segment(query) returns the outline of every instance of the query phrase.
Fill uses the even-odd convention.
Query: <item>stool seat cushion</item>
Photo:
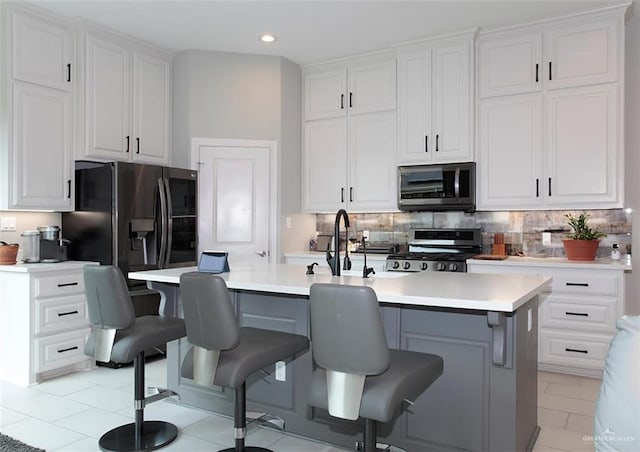
[[[235,389],[239,388],[251,374],[278,361],[287,359],[309,348],[309,341],[306,337],[301,335],[248,327],[241,327],[240,332],[240,341],[238,346],[230,350],[221,351],[214,381],[214,385]],[[186,378],[193,378],[193,348],[187,354],[183,362],[181,374]]]
[[[436,355],[402,350],[390,349],[390,366],[384,373],[366,377],[360,408],[360,417],[381,422],[388,422],[395,418],[405,398],[413,401],[443,373],[443,361],[441,357]],[[325,369],[318,368],[313,372],[309,405],[328,410],[328,398]]]
[[[186,336],[184,320],[176,318],[165,317],[152,315],[137,317],[131,327],[125,329],[117,330],[111,355],[111,360],[118,363],[127,363],[132,361],[136,355],[150,348],[159,346],[180,338]],[[94,335],[91,334],[85,346],[85,354],[92,356],[94,355]]]

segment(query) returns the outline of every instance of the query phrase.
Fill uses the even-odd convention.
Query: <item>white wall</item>
[[[226,138],[272,140],[278,142],[279,164],[279,199],[280,213],[278,220],[281,250],[301,250],[315,228],[315,216],[300,214],[301,179],[301,71],[297,65],[280,57],[191,50],[178,53],[173,60],[173,96],[172,165],[188,167],[190,163],[191,138]],[[292,229],[286,229],[286,217],[291,217]]]
[[[0,231],[0,240],[9,243],[17,243],[21,245],[18,254],[18,261],[22,260],[22,251],[23,241],[20,235],[23,232],[29,230],[36,230],[38,226],[45,226],[54,225],[61,226],[61,214],[50,212],[33,212],[11,211],[0,211],[0,218],[16,218],[16,231]],[[64,231],[62,231],[62,237],[64,237]]]
[[[635,0],[630,9],[626,26],[625,91],[625,151],[626,157],[625,192],[626,206],[634,209],[632,220],[632,261],[634,268],[633,272],[627,278],[627,311],[632,314],[640,314],[640,0]]]

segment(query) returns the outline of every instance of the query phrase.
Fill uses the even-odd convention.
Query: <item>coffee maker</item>
[[[52,263],[66,261],[67,259],[68,240],[60,239],[60,226],[41,226],[37,228],[40,233],[40,262],[45,263]]]

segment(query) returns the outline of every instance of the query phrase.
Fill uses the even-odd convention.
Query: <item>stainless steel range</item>
[[[408,253],[388,255],[386,262],[386,271],[416,272],[421,271],[435,271],[466,272],[466,259],[481,253],[482,248],[481,233],[480,229],[415,229],[410,231],[408,246]]]

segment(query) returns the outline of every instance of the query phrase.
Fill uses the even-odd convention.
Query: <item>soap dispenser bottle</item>
[[[614,244],[612,245],[611,258],[613,260],[620,260],[621,256],[618,244]]]

